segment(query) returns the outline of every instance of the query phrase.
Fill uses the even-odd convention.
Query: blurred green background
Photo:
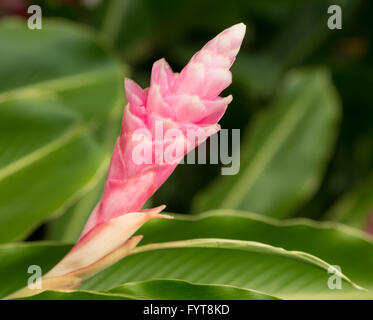
[[[11,1],[3,0],[0,4],[0,148],[0,241],[48,239],[70,241],[76,240],[87,217],[99,199],[112,147],[119,130],[121,115],[124,105],[123,76],[130,77],[144,86],[148,86],[152,62],[164,56],[175,71],[179,71],[198,48],[224,29],[241,21],[247,25],[247,32],[242,48],[232,69],[233,83],[223,94],[233,93],[234,99],[221,122],[223,128],[241,128],[241,169],[237,176],[220,176],[220,165],[180,165],[150,201],[149,205],[166,204],[169,212],[191,214],[217,208],[228,208],[249,211],[278,218],[301,217],[338,220],[372,233],[373,199],[373,49],[372,1],[354,0],[317,1],[305,0],[228,1],[160,0]],[[27,30],[27,8],[31,3],[42,7],[43,30]],[[327,9],[333,3],[342,7],[343,21],[341,30],[329,30],[327,26]],[[13,15],[19,22],[8,20]]]

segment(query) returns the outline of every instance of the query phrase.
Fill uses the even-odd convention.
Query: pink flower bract
[[[245,32],[245,25],[240,23],[225,30],[205,45],[200,51],[195,54],[179,74],[173,72],[165,60],[161,59],[155,62],[152,69],[150,87],[144,90],[132,80],[125,79],[125,89],[127,104],[124,113],[121,132],[116,142],[112,157],[102,198],[94,210],[85,226],[80,239],[68,254],[47,276],[56,276],[73,273],[95,263],[125,244],[134,232],[144,223],[150,219],[167,216],[158,214],[164,207],[141,211],[143,204],[168,178],[184,155],[221,128],[217,123],[223,115],[228,105],[232,100],[232,96],[219,97],[220,93],[231,84],[232,80],[230,69],[240,48]],[[149,147],[152,161],[145,163],[138,163],[134,159],[139,142]],[[177,155],[175,161],[166,161],[164,150],[173,144],[180,145],[182,153]],[[157,125],[161,125],[164,131],[174,128],[177,133],[173,138],[157,134]],[[191,129],[201,133],[201,139],[190,138],[187,133]]]

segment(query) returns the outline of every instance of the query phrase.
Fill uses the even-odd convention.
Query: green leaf
[[[314,194],[320,183],[326,163],[331,154],[336,134],[339,117],[339,105],[336,93],[326,72],[322,70],[316,70],[291,73],[285,80],[285,85],[282,89],[273,107],[254,121],[254,126],[242,143],[241,169],[237,175],[222,176],[197,197],[195,207],[197,211],[219,208],[240,209],[257,212],[268,216],[285,217],[290,215]]]
[[[201,284],[227,284],[258,291],[282,298],[306,299],[331,298],[371,298],[371,292],[358,290],[345,278],[342,284],[342,290],[329,290],[327,281],[331,275],[327,271],[329,264],[314,256],[299,250],[317,253],[331,259],[327,262],[340,266],[344,274],[361,286],[372,285],[371,269],[373,264],[372,257],[372,243],[358,231],[334,224],[317,224],[304,220],[293,222],[289,221],[279,222],[263,217],[229,213],[225,215],[207,215],[190,219],[178,218],[172,221],[150,222],[139,231],[144,235],[144,245],[139,247],[128,257],[83,283],[82,289],[97,290],[105,290],[129,282],[156,279],[182,279]],[[27,254],[27,244],[0,245],[1,276],[0,280],[3,285],[1,295],[7,295],[26,285],[28,277],[27,269],[30,264],[40,265],[44,274],[58,261],[57,256],[62,257],[69,247],[44,244],[30,245],[32,252]],[[198,239],[183,241],[174,241],[196,237],[219,237],[261,240],[276,246],[252,241],[217,239]],[[13,269],[17,281],[8,277],[5,270]],[[150,241],[173,241],[153,244],[145,244]],[[279,246],[289,249],[297,251],[291,251],[279,248]],[[34,248],[39,246],[39,252]],[[360,257],[364,257],[363,264]]]
[[[140,300],[194,300],[277,300],[278,298],[258,292],[231,286],[219,285],[203,285],[177,280],[149,280],[151,281],[132,282],[104,291],[95,291],[81,290],[72,292],[46,291],[40,294],[25,299],[36,300],[34,299],[47,300],[122,300],[135,299]]]
[[[108,292],[118,294],[123,294],[131,296],[141,297],[145,299],[170,300],[222,300],[226,299],[231,300],[273,300],[278,298],[258,292],[231,286],[219,285],[205,285],[197,284],[185,281],[175,280],[167,280],[159,279],[155,280],[129,283],[108,290]]]
[[[89,216],[92,212],[94,208],[99,201],[103,191],[104,184],[106,180],[106,174],[102,174],[95,187],[86,194],[66,210],[65,213],[48,222],[46,236],[45,235],[46,240],[59,241],[68,243],[77,241]]]
[[[192,217],[177,215],[174,220],[161,221],[157,220],[151,221],[144,225],[137,233],[144,236],[141,245],[152,243],[175,241],[198,238],[220,238],[253,241],[264,243],[289,250],[303,251],[318,257],[333,265],[339,265],[344,273],[355,282],[362,286],[373,290],[373,277],[371,271],[373,267],[373,240],[358,230],[333,222],[316,222],[307,219],[277,220],[252,213],[229,210],[216,210]]]
[[[140,281],[154,279],[180,279],[203,284],[226,284],[259,291],[285,299],[360,298],[367,298],[372,297],[372,293],[359,288],[343,275],[343,286],[341,290],[331,290],[328,286],[328,280],[330,276],[327,271],[330,266],[327,262],[303,252],[291,251],[257,242],[225,239],[194,239],[189,240],[151,244],[141,246],[135,249],[131,255],[83,283],[82,289],[103,289],[131,281]]]
[[[339,221],[346,224],[356,227],[363,230],[368,230],[369,225],[372,223],[373,209],[373,175],[371,175],[357,186],[346,194],[331,208],[327,214],[327,218]]]
[[[107,151],[103,147],[103,133],[106,121],[116,105],[121,94],[122,67],[100,43],[94,34],[76,25],[43,19],[43,30],[29,30],[25,21],[9,20],[2,21],[0,25],[0,41],[7,44],[0,47],[0,147],[3,151],[0,155],[0,242],[17,240],[26,236],[50,215],[60,212],[70,203],[86,192],[100,175],[100,170],[105,170]]]
[[[86,290],[82,290],[70,291],[66,292],[60,291],[49,290],[33,296],[23,298],[15,299],[16,300],[133,300],[137,297],[131,297],[123,295],[113,294],[98,291]]]
[[[45,240],[68,242],[76,242],[78,239],[89,216],[100,199],[103,191],[106,179],[106,169],[104,172],[100,171],[93,187],[82,197],[78,199],[75,203],[65,210],[64,214],[56,217],[47,224]],[[119,108],[116,106],[109,118],[109,120],[104,123],[105,128],[104,143],[106,150],[111,153],[116,137],[120,131],[122,112],[122,108],[121,104],[118,104]],[[109,164],[109,153],[103,166],[105,169]]]
[[[41,267],[42,274],[44,274],[52,268],[68,251],[72,247],[69,245],[63,245],[46,242],[27,242],[23,243],[4,244],[0,246],[0,297],[2,298],[28,285],[28,279],[33,275],[28,273],[28,268],[32,265],[36,265]]]

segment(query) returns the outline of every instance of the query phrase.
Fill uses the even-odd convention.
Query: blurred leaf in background
[[[93,185],[106,170],[109,148],[104,148],[106,141],[110,115],[118,104],[123,105],[122,90],[123,69],[114,57],[98,41],[94,34],[84,28],[62,22],[44,20],[44,28],[36,32],[29,30],[23,21],[1,21],[0,30],[0,41],[7,44],[0,47],[0,117],[1,121],[0,188],[0,243],[23,238],[50,216],[59,212]]]
[[[373,175],[364,180],[357,186],[344,195],[329,211],[326,216],[327,219],[336,220],[366,231],[373,235]]]
[[[330,81],[328,74],[321,70],[313,70],[289,74],[272,107],[254,121],[254,125],[242,143],[241,167],[240,172],[236,175],[220,177],[199,196],[196,201],[196,211],[203,211],[216,208],[225,208],[240,209],[278,217],[284,217],[292,215],[295,209],[310,198],[318,188],[324,172],[326,162],[330,157],[333,147],[338,127],[339,113],[339,102],[334,89]]]

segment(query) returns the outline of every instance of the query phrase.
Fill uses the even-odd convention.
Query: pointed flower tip
[[[243,35],[246,31],[246,26],[245,24],[241,22],[241,23],[236,24],[231,27],[236,29],[234,30],[239,30],[236,32],[240,31]]]
[[[172,219],[175,217],[165,214],[160,214],[160,212],[164,210],[166,207],[166,205],[162,205],[154,208],[143,210],[141,211],[144,213],[146,213],[149,219],[159,218],[168,219]]]
[[[246,31],[246,26],[243,22],[236,24],[232,26],[227,29],[226,30],[233,35],[233,34],[240,37],[243,37]]]
[[[225,30],[226,34],[231,38],[231,40],[235,46],[236,47],[240,47],[242,42],[245,35],[246,30],[246,26],[244,23],[240,23],[235,25]]]
[[[160,211],[163,211],[166,207],[166,205],[161,205],[156,208],[159,208]]]
[[[160,205],[160,206],[148,209],[142,210],[142,212],[149,213],[159,213],[165,209],[166,207],[166,205]]]
[[[124,78],[124,84],[126,88],[128,84],[129,85],[134,81],[127,77]]]
[[[171,219],[174,219],[174,217],[170,215],[164,214],[160,215],[163,216],[161,218],[173,220]]]
[[[235,34],[239,36],[244,37],[244,36],[246,32],[246,24],[243,23],[243,22],[235,24],[231,27],[232,31],[234,31]]]
[[[155,212],[150,212],[152,213],[148,213],[148,220],[156,219],[160,218],[161,219],[174,219],[174,217],[166,214],[162,214]]]
[[[138,235],[134,236],[128,239],[124,244],[128,246],[130,250],[134,249],[138,244],[139,243],[140,243],[143,238],[143,235]]]
[[[246,30],[245,24],[239,23],[228,28],[219,33],[216,37],[209,41],[199,53],[197,53],[198,59],[206,64],[210,64],[211,60],[214,61],[213,66],[221,68],[230,68],[234,61],[240,49],[241,45],[243,41]],[[211,57],[204,49],[207,49],[207,52],[213,53]],[[228,83],[230,84],[230,79],[226,77]],[[214,57],[215,54],[219,54]],[[219,57],[220,54],[223,57]]]
[[[143,91],[141,87],[133,80],[129,78],[125,77],[124,82],[125,90],[128,91],[126,90],[134,91],[138,94]]]

